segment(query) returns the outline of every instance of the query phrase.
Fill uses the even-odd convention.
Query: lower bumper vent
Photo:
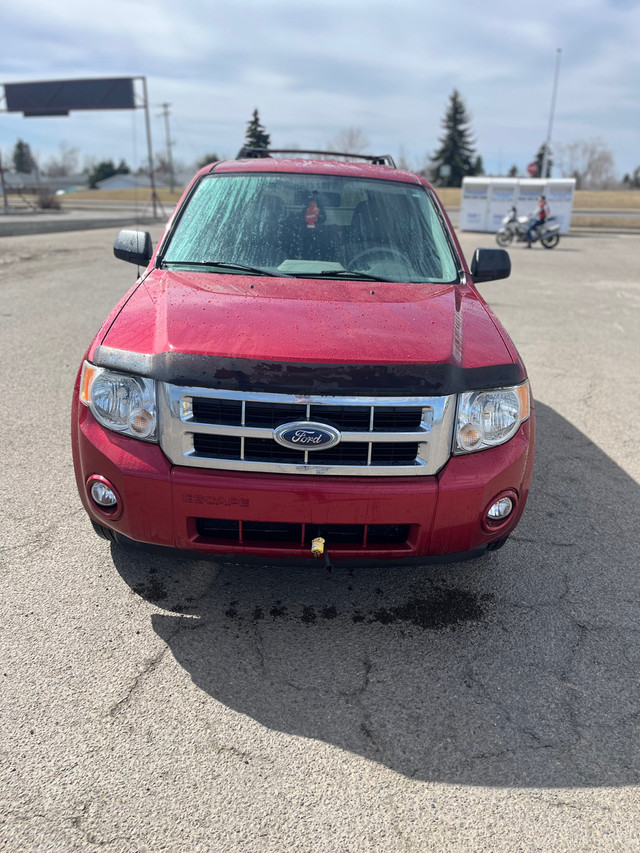
[[[313,539],[320,536],[324,537],[328,548],[354,547],[364,549],[394,546],[398,547],[406,546],[410,531],[410,525],[380,524],[376,525],[340,524],[328,524],[324,525],[295,523],[244,521],[223,519],[196,518],[196,529],[199,536],[213,544],[235,545],[239,546],[263,544],[286,548],[310,548]]]

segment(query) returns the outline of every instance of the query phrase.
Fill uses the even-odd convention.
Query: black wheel
[[[99,524],[92,519],[90,519],[91,523],[96,534],[101,538],[106,540],[110,542],[117,542],[115,531],[111,530],[111,529]]]
[[[541,242],[543,246],[547,249],[553,249],[558,245],[560,238],[558,234],[554,234],[547,237],[541,238]]]
[[[506,247],[510,245],[513,240],[513,233],[509,231],[498,231],[496,234],[496,241],[500,247]]]

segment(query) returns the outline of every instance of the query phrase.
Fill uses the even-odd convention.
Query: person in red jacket
[[[540,194],[537,207],[533,214],[533,220],[529,226],[526,236],[527,242],[527,248],[531,248],[532,240],[532,234],[533,230],[546,221],[548,214],[548,210],[545,196]]]

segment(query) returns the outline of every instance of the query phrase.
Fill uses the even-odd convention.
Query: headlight
[[[137,438],[149,441],[157,441],[157,416],[154,380],[142,377],[119,373],[84,362],[80,390],[80,399],[91,411],[98,422],[107,428]]]
[[[522,422],[530,416],[529,385],[527,381],[521,385],[499,389],[462,393],[458,398],[457,418],[453,452],[457,454],[473,452],[502,444],[514,436]]]

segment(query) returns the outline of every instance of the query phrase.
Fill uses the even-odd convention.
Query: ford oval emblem
[[[341,435],[337,429],[325,424],[304,421],[284,424],[274,429],[273,435],[275,440],[282,446],[302,451],[316,451],[330,448],[339,443]]]

